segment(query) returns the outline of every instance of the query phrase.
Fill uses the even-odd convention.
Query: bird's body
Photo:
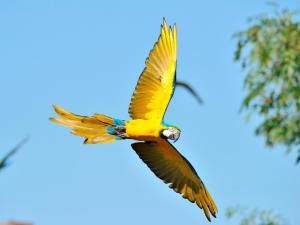
[[[167,128],[166,127],[166,126],[156,122],[157,121],[138,119],[134,119],[136,120],[130,120],[126,122],[125,121],[126,129],[126,134],[129,138],[139,140],[151,141],[160,138],[160,131]]]
[[[180,193],[183,197],[196,204],[203,209],[208,220],[210,220],[210,214],[215,217],[217,212],[217,208],[211,196],[195,170],[185,157],[180,154],[179,152],[168,140],[177,141],[181,132],[178,127],[164,123],[164,115],[174,92],[176,81],[177,47],[177,38],[176,25],[172,28],[167,26],[165,19],[161,30],[161,34],[149,56],[146,61],[146,66],[141,75],[136,86],[129,108],[129,114],[132,120],[122,120],[110,117],[100,114],[95,114],[92,116],[80,116],[69,112],[57,106],[53,107],[60,118],[50,118],[54,122],[72,128],[72,133],[85,138],[85,144],[92,144],[110,142],[127,139],[132,139],[140,141],[131,145],[133,149],[152,171],[158,177],[168,184],[176,192]]]

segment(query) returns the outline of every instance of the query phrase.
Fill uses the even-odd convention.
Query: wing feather
[[[177,42],[176,25],[174,25],[173,29],[167,25],[165,19],[163,25],[161,28],[161,34],[150,53],[145,63],[146,65],[139,79],[132,97],[129,109],[130,116],[134,119],[151,119],[160,122],[163,118],[168,105],[174,91],[174,84],[176,67],[177,47]]]
[[[216,216],[217,208],[211,196],[203,183],[190,163],[166,140],[159,140],[155,142],[141,142],[133,143],[132,147],[139,156],[147,165],[151,169],[155,175],[164,181],[171,188],[176,192],[180,194],[194,204],[195,201],[198,207],[202,208],[208,220],[210,221],[210,215]]]

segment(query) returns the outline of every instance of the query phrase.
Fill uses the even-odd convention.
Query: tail
[[[59,116],[59,118],[50,118],[51,121],[61,125],[69,127],[72,129],[71,133],[85,138],[84,144],[92,144],[109,142],[113,142],[119,140],[125,139],[126,137],[125,123],[124,120],[115,119],[104,115],[99,114],[95,114],[92,116],[80,116],[69,112],[57,106],[53,105],[54,109]]]

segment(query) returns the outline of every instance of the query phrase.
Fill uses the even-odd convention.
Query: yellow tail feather
[[[116,135],[117,134],[112,134],[108,133],[108,128],[112,127],[113,128],[115,124],[114,119],[110,117],[104,115],[98,114],[91,116],[82,116],[74,114],[57,106],[53,105],[53,107],[59,118],[50,118],[51,121],[64,126],[69,127],[72,129],[71,133],[85,138],[84,144],[92,144],[110,142],[112,142],[123,139]]]

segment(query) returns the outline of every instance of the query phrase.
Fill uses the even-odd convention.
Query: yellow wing
[[[196,202],[197,205],[201,208],[203,208],[205,215],[210,222],[210,213],[215,217],[217,212],[217,208],[211,196],[203,183],[197,174],[195,170],[186,158],[179,153],[167,140],[159,140],[156,142],[141,142],[133,143],[132,147],[139,156],[147,165],[153,172],[156,176],[163,180],[166,184],[170,184],[169,188],[171,188],[176,192],[182,194],[182,196],[192,202]]]
[[[175,79],[177,50],[177,40],[176,25],[174,25],[173,29],[167,25],[165,19],[163,25],[161,28],[161,33],[146,61],[146,65],[139,79],[130,103],[129,112],[130,116],[134,119],[152,119],[161,122],[174,91],[176,78]]]

